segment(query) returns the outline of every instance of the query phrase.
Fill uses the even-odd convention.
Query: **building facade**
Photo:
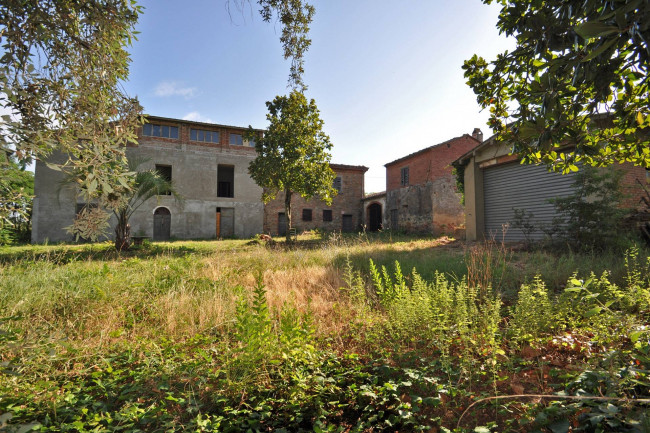
[[[479,129],[475,129],[472,135],[467,134],[421,150],[386,164],[386,199],[384,222],[386,228],[413,233],[434,234],[452,233],[464,224],[464,211],[461,201],[461,196],[456,187],[456,181],[451,164],[454,160],[477,146],[482,141],[482,134]]]
[[[453,164],[463,172],[464,182],[466,225],[466,239],[471,241],[490,239],[508,241],[542,240],[547,236],[541,229],[526,233],[520,228],[514,226],[516,210],[530,215],[535,224],[540,227],[557,225],[558,214],[551,200],[572,195],[575,190],[575,173],[562,174],[548,171],[546,165],[522,165],[517,155],[511,153],[511,146],[506,143],[496,141],[495,137],[491,137],[479,146],[458,158]],[[648,172],[645,168],[626,163],[612,165],[604,170],[617,169],[623,172],[621,187],[626,198],[622,203],[624,207],[633,209],[643,205],[642,198],[647,180]]]
[[[364,175],[368,168],[363,166],[357,166],[337,164],[329,164],[336,176],[333,187],[339,191],[329,206],[318,198],[307,200],[296,194],[292,195],[292,225],[299,232],[307,230],[320,229],[326,231],[337,231],[350,232],[359,230],[363,222],[362,216],[363,212],[362,201],[364,194]],[[285,235],[287,228],[287,222],[284,204],[284,193],[280,192],[276,198],[265,205],[264,212],[264,232],[274,235]]]
[[[157,240],[173,238],[184,239],[199,239],[227,237],[249,237],[262,231],[264,213],[261,198],[262,191],[248,175],[248,166],[256,155],[253,144],[244,139],[245,128],[149,116],[148,123],[138,130],[138,145],[126,149],[127,158],[143,161],[138,169],[153,169],[172,180],[183,201],[179,201],[170,195],[162,195],[151,198],[136,211],[130,220],[131,235],[150,237]],[[49,168],[43,162],[37,162],[35,174],[35,194],[33,220],[32,242],[40,243],[44,242],[73,241],[73,237],[65,231],[64,227],[71,225],[76,213],[84,206],[74,187],[62,184],[62,174]],[[60,162],[64,157],[55,155],[51,162]]]

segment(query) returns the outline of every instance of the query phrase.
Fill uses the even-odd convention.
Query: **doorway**
[[[171,214],[168,208],[162,207],[158,207],[154,212],[154,220],[153,241],[162,241],[171,239],[170,238],[171,218]]]
[[[382,208],[381,204],[377,203],[373,203],[368,206],[367,211],[367,219],[368,217],[367,226],[368,231],[374,232],[378,231],[382,229]]]
[[[234,237],[234,208],[216,207],[216,238],[229,238]]]
[[[286,214],[282,212],[278,213],[278,235],[280,236],[284,236],[286,235],[287,227],[287,223]]]

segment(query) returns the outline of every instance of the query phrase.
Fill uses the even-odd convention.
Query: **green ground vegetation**
[[[551,432],[650,431],[650,271],[647,250],[632,247],[626,254],[514,251],[500,244],[466,244],[447,238],[416,238],[386,234],[372,235],[303,235],[293,244],[239,240],[149,243],[118,254],[111,244],[0,247],[0,431],[312,431],[319,432],[438,431],[532,431]]]

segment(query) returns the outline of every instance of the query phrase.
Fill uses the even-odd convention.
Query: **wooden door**
[[[353,232],[354,230],[353,220],[353,216],[351,215],[343,215],[342,218],[342,231],[345,232]]]
[[[284,236],[286,235],[287,227],[287,221],[285,213],[280,212],[282,213],[278,213],[278,235],[280,236]]]
[[[234,224],[234,208],[226,208],[222,207],[220,210],[220,238],[230,238],[234,237],[235,233]]]
[[[171,212],[166,208],[162,207],[155,210],[154,215],[154,223],[153,240],[157,241],[168,240],[170,239],[171,217]]]

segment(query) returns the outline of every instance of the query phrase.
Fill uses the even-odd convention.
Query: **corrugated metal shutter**
[[[554,206],[548,200],[557,197],[566,197],[573,192],[574,173],[563,175],[547,171],[546,166],[530,165],[523,165],[514,163],[483,169],[484,196],[485,236],[500,241],[503,237],[503,224],[509,224],[505,237],[505,241],[518,241],[525,240],[524,234],[521,230],[513,228],[514,209],[524,209],[535,216],[531,219],[537,224],[542,223],[549,226],[556,215]],[[544,238],[544,232],[536,231],[529,238],[538,240]]]

